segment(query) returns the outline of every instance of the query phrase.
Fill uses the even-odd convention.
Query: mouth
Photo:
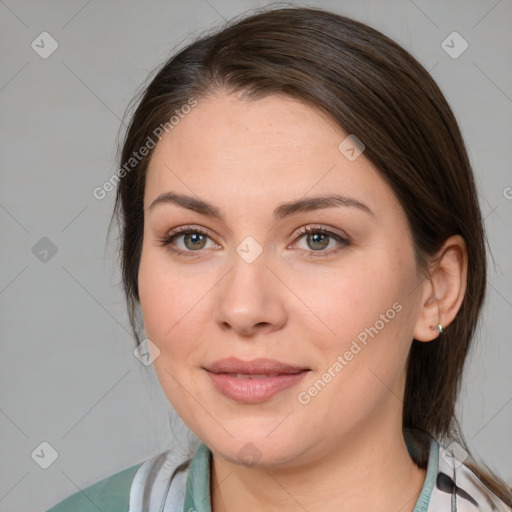
[[[311,369],[287,364],[276,360],[264,359],[257,359],[249,361],[243,361],[235,358],[219,360],[204,368],[217,391],[223,395],[237,402],[249,404],[262,403],[278,393],[299,383]]]

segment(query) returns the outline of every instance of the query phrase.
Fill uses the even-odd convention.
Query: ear
[[[425,282],[423,290],[422,304],[414,330],[414,338],[419,341],[429,342],[439,336],[436,326],[440,323],[444,329],[452,322],[459,310],[465,295],[467,283],[467,272],[468,260],[466,243],[460,235],[454,235],[447,239],[435,257],[435,263],[430,270],[430,277]]]

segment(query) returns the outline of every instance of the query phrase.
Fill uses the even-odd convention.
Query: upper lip
[[[244,361],[234,357],[220,359],[205,367],[205,369],[213,373],[248,374],[286,374],[297,373],[305,370],[309,370],[308,368],[286,364],[277,360],[262,358]]]

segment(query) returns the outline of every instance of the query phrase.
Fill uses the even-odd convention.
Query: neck
[[[400,414],[395,414],[395,422],[382,423],[382,417],[376,418],[373,425],[360,426],[337,443],[335,447],[312,461],[291,467],[274,469],[249,468],[231,463],[213,454],[211,477],[211,512],[225,512],[251,510],[264,510],[269,512],[287,510],[306,510],[310,512],[351,512],[359,510],[412,512],[424,482],[426,470],[418,467],[410,456],[402,434]]]

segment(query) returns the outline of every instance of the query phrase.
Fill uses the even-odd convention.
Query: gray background
[[[182,441],[187,431],[178,418],[169,426],[169,417],[174,415],[151,369],[143,366],[133,355],[134,342],[130,337],[113,243],[104,243],[115,193],[97,201],[91,193],[115,172],[116,136],[125,108],[151,70],[191,37],[249,9],[270,5],[266,2],[225,0],[161,1],[48,1],[0,0],[0,35],[3,60],[0,81],[1,164],[0,221],[2,232],[0,279],[0,312],[2,351],[0,374],[0,511],[43,511],[65,497],[113,473],[137,463]],[[473,452],[512,483],[512,379],[511,375],[512,249],[510,221],[512,217],[512,151],[511,0],[435,1],[410,0],[309,2],[367,23],[395,39],[420,60],[441,87],[459,120],[476,173],[494,265],[491,260],[487,304],[460,398],[464,431]],[[43,60],[30,45],[44,30],[50,33],[60,46],[52,55]],[[58,459],[47,469],[42,469],[30,455],[45,440],[58,452]],[[470,46],[455,60],[440,45],[452,31],[458,31]],[[58,250],[41,261],[31,250],[45,236]]]

